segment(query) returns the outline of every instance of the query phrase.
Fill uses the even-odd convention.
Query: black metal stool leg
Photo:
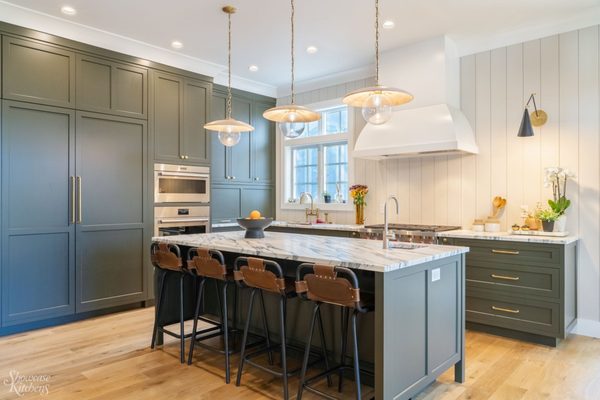
[[[329,363],[328,359],[326,342],[325,338],[324,327],[322,318],[321,313],[321,308],[319,307],[317,312],[317,316],[319,324],[319,330],[321,343],[322,355],[324,359],[325,366],[325,370],[329,370]],[[332,384],[332,379],[329,373],[327,376],[327,382],[329,388]]]
[[[160,275],[158,285],[158,292],[157,290],[158,295],[156,300],[155,311],[155,319],[154,323],[153,330],[151,345],[151,349],[154,349],[156,342],[159,327],[158,325],[160,313],[161,306],[163,297],[164,285],[165,277],[166,273],[163,271],[159,271]]]
[[[271,342],[268,324],[266,311],[263,291],[259,290],[261,306],[262,318],[263,324],[263,328],[265,336],[267,348],[268,361],[270,365],[273,365],[273,356],[271,346]]]
[[[184,276],[186,275],[181,274],[180,281],[180,361],[182,364],[185,363],[185,328],[184,321],[185,323],[184,310]]]
[[[188,357],[187,364],[191,366],[193,359],[193,353],[195,345],[196,340],[197,326],[203,294],[204,285],[205,283],[205,279],[201,279],[198,290],[193,325],[192,336]]]
[[[288,372],[287,368],[286,345],[285,318],[286,302],[286,298],[281,296],[280,301],[280,330],[281,352],[282,377],[283,379],[283,396],[284,400],[288,400],[289,396],[288,391]]]
[[[301,400],[304,388],[304,383],[309,359],[313,333],[314,330],[315,320],[318,314],[320,314],[320,303],[315,303],[313,310],[313,314],[311,320],[308,338],[305,349],[300,377],[299,382],[299,386],[296,400]]]
[[[345,362],[347,347],[348,325],[348,310],[344,306],[341,310],[341,322],[342,346],[341,351],[340,366],[345,366]],[[341,393],[343,389],[343,384],[344,372],[343,368],[340,368],[339,373],[338,391]]]
[[[232,328],[233,330],[237,330],[237,321],[238,301],[238,297],[239,287],[236,285],[234,285],[233,304],[233,309]]]
[[[255,295],[258,289],[252,289],[251,291],[250,298],[244,331],[241,348],[239,365],[237,373],[236,386],[240,386],[241,381],[241,377],[245,359],[245,353],[248,333],[251,320],[253,304]]]
[[[230,362],[229,341],[228,330],[227,295],[227,282],[223,282],[223,289],[222,296],[223,294],[222,322],[222,326],[224,337],[225,366],[225,380],[228,385],[230,382]]]
[[[219,289],[218,281],[215,279],[210,279],[214,282],[213,283],[215,290],[215,294],[217,298],[219,314],[222,320],[223,316],[222,310],[223,310],[222,306],[221,293]]]
[[[353,311],[351,318],[352,329],[353,341],[354,365],[354,370],[356,389],[356,399],[359,400],[361,399],[361,390],[360,371],[359,358],[358,345],[357,330],[356,321],[357,315],[357,311]]]

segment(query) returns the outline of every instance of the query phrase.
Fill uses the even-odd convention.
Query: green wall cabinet
[[[209,115],[212,90],[212,83],[161,72],[153,72],[153,83],[151,91],[151,122],[154,135],[154,161],[181,164],[210,164],[210,144],[209,133],[203,129]]]
[[[22,39],[9,36],[3,36],[3,55],[2,76],[3,86],[2,90],[3,98],[48,105],[75,108],[75,53],[66,49],[41,42],[27,39]]]
[[[273,188],[269,186],[249,186],[227,185],[214,185],[211,189],[211,203],[212,223],[235,223],[237,218],[246,216],[253,210],[259,210],[265,217],[272,217],[274,214]]]
[[[76,105],[77,109],[137,118],[147,119],[147,112],[148,73],[147,69],[135,66],[111,61],[104,59],[78,54],[76,58]]]

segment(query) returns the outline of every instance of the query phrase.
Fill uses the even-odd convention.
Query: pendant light
[[[277,122],[280,130],[285,137],[294,138],[301,136],[305,129],[307,123],[320,120],[320,114],[305,107],[301,106],[295,104],[294,72],[295,64],[294,46],[295,36],[294,38],[295,30],[295,1],[291,0],[291,104],[287,105],[279,106],[266,110],[263,114],[264,118],[271,121]]]
[[[375,73],[375,86],[363,88],[349,93],[343,98],[343,102],[348,105],[354,107],[361,107],[363,118],[369,123],[376,125],[384,124],[392,117],[392,107],[401,105],[412,101],[413,95],[403,90],[391,87],[383,86],[379,84],[379,0],[375,0],[375,58],[376,64]]]
[[[254,127],[244,122],[236,120],[232,118],[232,103],[231,80],[231,15],[237,11],[233,6],[226,6],[221,9],[228,17],[228,88],[226,104],[226,119],[213,121],[204,125],[204,128],[211,131],[217,132],[219,140],[222,144],[228,147],[236,145],[240,140],[241,132],[249,132],[254,130]]]
[[[534,131],[532,125],[537,127],[545,124],[547,120],[547,114],[542,110],[537,108],[534,95],[536,93],[532,93],[529,98],[526,104],[521,123],[517,136],[520,137],[530,137],[534,136]],[[527,107],[532,100],[534,107],[534,111],[530,115]]]

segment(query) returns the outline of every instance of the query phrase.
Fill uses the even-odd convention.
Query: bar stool
[[[301,400],[304,389],[328,399],[336,399],[330,395],[309,385],[314,382],[337,372],[339,376],[338,392],[342,392],[344,370],[353,368],[356,387],[356,398],[361,399],[361,387],[356,320],[358,314],[373,311],[373,305],[366,302],[361,301],[358,280],[355,273],[350,269],[344,267],[313,264],[304,263],[298,266],[296,273],[296,291],[301,298],[314,302],[313,312],[300,378],[297,400]],[[341,354],[340,364],[324,371],[310,378],[306,379],[306,372],[308,364],[308,358],[316,320],[323,324],[318,316],[320,307],[324,303],[331,304],[341,308],[342,321]],[[353,346],[353,366],[346,365],[347,332],[349,321],[352,328]]]
[[[155,318],[152,337],[151,348],[155,347],[158,333],[167,334],[180,340],[180,361],[183,365],[185,361],[185,339],[191,337],[191,334],[185,335],[184,326],[185,319],[184,314],[184,280],[186,273],[183,267],[180,248],[176,245],[172,244],[153,242],[151,246],[151,261],[154,266],[161,271],[159,278],[155,312]],[[180,312],[180,330],[179,334],[168,330],[159,325],[159,319],[164,300],[165,288],[165,281],[167,277],[173,274],[179,276],[179,294],[180,300],[179,304]]]
[[[283,399],[288,400],[288,377],[299,373],[300,367],[288,372],[286,353],[287,348],[286,333],[286,312],[287,300],[296,296],[293,286],[293,281],[285,280],[281,266],[273,261],[249,257],[237,257],[234,266],[234,275],[235,279],[241,287],[247,287],[251,289],[249,302],[244,331],[236,382],[236,386],[240,386],[244,364],[247,363],[266,372],[283,379]],[[246,343],[251,320],[254,301],[257,292],[259,293],[262,307],[263,328],[266,340],[266,348],[258,350],[250,354],[246,354]],[[269,332],[263,294],[265,292],[275,295],[279,298],[279,326],[280,346],[272,345]],[[279,346],[281,356],[281,370],[276,370],[252,361],[251,358],[267,352],[269,364],[273,366],[272,349]],[[328,368],[326,349],[323,345],[322,357],[325,361],[326,367]],[[325,343],[324,333],[321,325],[321,341]],[[320,321],[320,313],[317,314]]]
[[[188,365],[192,364],[194,348],[196,344],[209,350],[223,354],[225,358],[225,382],[230,383],[230,356],[233,352],[229,349],[229,336],[228,315],[227,296],[229,284],[234,283],[232,271],[228,271],[225,263],[223,254],[219,251],[203,248],[189,248],[187,255],[187,261],[188,269],[199,281],[192,334],[192,340],[190,346],[188,358]],[[202,306],[205,283],[211,280],[215,285],[221,320],[217,322],[200,316],[200,310]],[[204,343],[201,341],[223,335],[224,350]],[[214,326],[197,332],[198,320],[202,320]],[[233,320],[234,326],[237,316],[237,289],[234,293],[234,301]],[[219,331],[214,333],[215,328]]]

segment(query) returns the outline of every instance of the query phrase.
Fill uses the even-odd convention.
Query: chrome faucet
[[[388,249],[389,244],[388,231],[387,205],[390,199],[395,201],[396,208],[396,212],[398,215],[399,211],[399,204],[397,198],[393,195],[389,197],[388,198],[384,205],[384,222],[383,243],[383,249]]]
[[[305,196],[308,196],[310,199],[310,210],[308,207],[305,211],[306,217],[306,222],[310,222],[309,219],[310,216],[315,216],[317,220],[319,217],[319,210],[318,208],[314,209],[314,202],[312,194],[308,192],[302,192],[300,195],[300,202],[301,204]]]

